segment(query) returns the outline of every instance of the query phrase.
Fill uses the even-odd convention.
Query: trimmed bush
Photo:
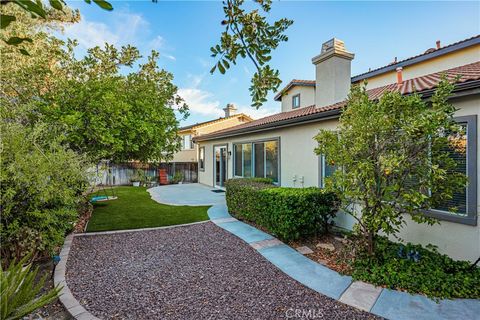
[[[229,212],[237,218],[253,222],[265,228],[270,232],[280,238],[287,241],[322,232],[328,231],[328,226],[338,209],[338,199],[334,194],[315,187],[305,188],[287,188],[274,186],[271,180],[258,178],[251,179],[232,179],[226,182],[226,199]]]

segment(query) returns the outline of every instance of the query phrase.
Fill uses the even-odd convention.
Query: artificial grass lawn
[[[91,232],[132,229],[165,226],[189,223],[208,220],[207,210],[210,206],[174,206],[161,204],[151,199],[149,194],[144,187],[118,187],[114,189],[118,199],[94,203],[94,209],[93,214],[87,226],[87,232]],[[103,195],[103,192],[97,192],[90,196]],[[110,196],[110,189],[108,193]]]

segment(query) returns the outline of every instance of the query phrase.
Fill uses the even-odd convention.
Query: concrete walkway
[[[469,299],[441,300],[437,303],[430,299],[423,296],[410,294],[393,290],[384,289],[361,282],[353,282],[351,277],[342,275],[324,266],[309,259],[272,236],[238,220],[230,216],[226,207],[224,193],[214,193],[210,187],[198,184],[178,185],[165,186],[149,189],[153,199],[162,203],[182,205],[212,205],[208,212],[210,218],[215,224],[237,236],[248,243],[268,260],[288,275],[311,289],[347,304],[389,319],[395,320],[414,319],[418,320],[441,319],[476,319],[480,313],[480,300]]]
[[[199,205],[225,204],[225,193],[217,193],[211,191],[215,188],[210,188],[204,185],[196,183],[191,184],[178,184],[154,187],[147,190],[151,194],[152,199],[160,203],[172,205],[190,205],[194,206]]]

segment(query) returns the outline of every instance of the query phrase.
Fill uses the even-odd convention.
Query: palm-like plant
[[[0,320],[8,320],[19,319],[31,313],[37,309],[55,300],[61,288],[57,286],[45,293],[41,293],[48,275],[46,273],[37,283],[35,280],[38,273],[38,267],[32,270],[32,264],[22,267],[29,259],[29,255],[18,261],[10,264],[6,271],[0,266]]]

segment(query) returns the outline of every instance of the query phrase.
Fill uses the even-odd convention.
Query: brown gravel
[[[88,311],[102,319],[277,319],[295,316],[295,310],[311,316],[302,319],[373,319],[375,316],[348,306],[320,294],[306,287],[287,276],[240,239],[209,222],[190,226],[151,231],[80,237],[74,238],[67,265],[67,282],[73,294]]]

